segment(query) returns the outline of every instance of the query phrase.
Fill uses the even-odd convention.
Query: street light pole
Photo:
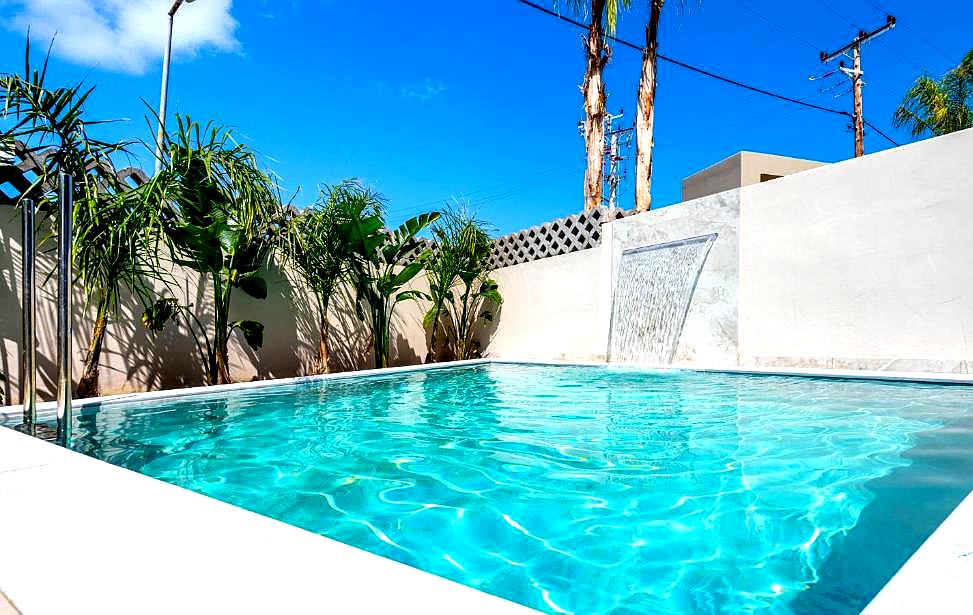
[[[163,62],[161,91],[158,118],[158,127],[155,152],[155,170],[154,175],[158,175],[161,169],[162,161],[162,151],[165,135],[165,126],[167,110],[167,99],[174,20],[175,14],[184,2],[190,3],[195,0],[175,0],[168,13],[168,33]]]

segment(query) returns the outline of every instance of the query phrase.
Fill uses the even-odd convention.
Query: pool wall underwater
[[[0,589],[24,612],[60,612],[70,599],[75,611],[121,612],[150,595],[159,613],[165,605],[198,605],[190,610],[204,610],[207,604],[224,608],[235,601],[238,612],[253,612],[272,605],[277,611],[314,612],[325,602],[339,612],[376,612],[388,608],[403,612],[516,612],[522,607],[331,540],[135,473],[3,429],[0,433],[0,518],[6,529],[0,561]],[[971,607],[971,593],[962,578],[971,578],[973,499],[968,496],[868,607],[867,613],[912,612],[921,604],[939,612],[967,612]],[[104,404],[150,401],[334,379],[347,380],[456,367],[452,364],[333,375],[121,396],[76,402],[77,416]],[[967,380],[929,374],[846,372],[795,370],[788,375],[973,384]],[[86,566],[97,567],[102,582],[91,582],[90,575],[66,574],[71,590],[52,594],[50,584],[59,572]],[[200,579],[193,579],[192,568],[205,577],[203,562],[219,572],[221,590],[214,594]],[[19,421],[19,407],[6,407],[0,417],[8,427]],[[465,365],[511,364],[536,365],[530,362],[478,360]],[[62,533],[46,531],[18,532],[24,526],[35,528],[61,526]],[[49,418],[54,408],[49,403],[41,406],[41,418]],[[158,578],[173,577],[160,590]],[[38,569],[50,569],[50,573],[38,575]]]

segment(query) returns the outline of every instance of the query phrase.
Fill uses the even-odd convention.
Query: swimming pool
[[[74,449],[548,612],[595,613],[857,613],[973,486],[973,387],[928,384],[686,372],[650,372],[612,367],[489,364],[330,380],[95,406],[81,412]]]

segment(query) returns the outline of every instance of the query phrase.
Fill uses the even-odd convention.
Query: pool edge
[[[936,613],[973,612],[973,586],[963,580],[973,579],[973,491],[965,498],[930,535],[863,611],[868,615],[915,612],[920,608],[934,607]],[[81,408],[108,402],[128,402],[170,398],[203,393],[262,388],[305,382],[363,377],[380,377],[385,375],[488,364],[575,366],[593,366],[638,370],[654,373],[696,372],[906,382],[951,385],[973,385],[973,376],[965,374],[802,368],[785,369],[726,366],[666,366],[639,364],[613,364],[602,361],[545,360],[492,357],[472,360],[298,377],[263,380],[214,386],[207,386],[115,395],[75,401],[75,408]],[[0,407],[0,427],[20,421],[21,405]],[[38,414],[43,419],[53,417],[54,402],[39,404]],[[133,473],[148,480],[154,479]]]
[[[77,409],[109,403],[124,403],[148,401],[201,394],[212,394],[220,392],[264,388],[321,381],[368,377],[373,378],[402,373],[427,371],[491,363],[491,359],[472,359],[470,360],[349,371],[315,375],[256,380],[245,382],[216,385],[203,385],[191,387],[116,394],[104,396],[72,400],[72,408]],[[22,404],[0,406],[0,425],[9,427],[20,423],[22,418]],[[37,416],[40,421],[51,420],[56,416],[56,401],[37,403]]]
[[[482,591],[183,488],[77,453],[5,428],[0,428],[0,521],[5,526],[4,557],[0,559],[0,589],[25,614],[80,612],[118,613],[215,612],[253,613],[388,612],[423,614],[529,614],[537,611]]]
[[[934,613],[942,615],[973,613],[973,500],[972,491],[960,503],[909,558],[861,613],[865,615],[882,615],[924,613]]]

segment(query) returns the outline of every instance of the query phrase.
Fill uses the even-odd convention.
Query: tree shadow
[[[272,264],[261,273],[268,283],[268,297],[262,300],[254,299],[235,289],[231,306],[230,320],[254,320],[264,325],[264,346],[256,352],[245,342],[239,332],[231,333],[230,350],[231,367],[241,375],[252,370],[253,374],[250,379],[257,380],[297,376],[305,373],[316,352],[316,346],[311,342],[316,334],[315,315],[308,307],[308,301],[295,301],[293,281],[288,279],[277,264]],[[242,364],[238,357],[246,357],[250,365]]]
[[[329,316],[329,363],[331,370],[337,372],[364,369],[374,364],[370,330],[359,318],[355,309],[355,299],[352,289],[342,286],[331,301]]]
[[[489,352],[489,347],[496,335],[499,325],[499,321],[502,316],[502,309],[498,310],[494,309],[492,320],[486,320],[480,319],[475,329],[475,339],[479,342],[481,355],[487,356]]]
[[[148,330],[142,325],[141,319],[143,307],[132,297],[126,296],[121,308],[119,318],[110,323],[109,332],[112,342],[103,353],[102,371],[123,373],[125,382],[138,382],[138,388],[155,389],[181,388],[202,385],[205,381],[204,359],[199,354],[192,334],[179,322],[170,323],[161,333]],[[193,303],[193,309],[204,323],[212,320],[212,313],[206,300],[206,283],[195,275],[193,281],[186,277],[179,292],[174,293],[172,287],[158,286],[156,296],[160,298],[175,295],[182,304]]]
[[[0,339],[0,371],[4,376],[4,380],[0,382],[6,404],[20,403],[21,374],[21,361],[23,345],[21,330],[21,311],[20,296],[21,278],[20,272],[21,252],[13,249],[15,240],[19,246],[20,215],[18,209],[8,206],[0,206],[0,262],[11,263],[11,267],[0,270],[0,332],[5,333]],[[14,348],[15,361],[12,365],[7,348],[11,344]]]

